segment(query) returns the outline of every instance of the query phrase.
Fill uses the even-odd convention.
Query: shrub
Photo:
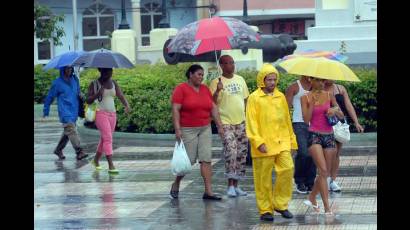
[[[45,98],[46,97],[51,86],[52,81],[58,77],[59,75],[59,71],[55,69],[52,69],[48,71],[44,71],[42,65],[36,65],[34,68],[34,102],[37,103],[43,103]]]
[[[187,63],[175,65],[168,65],[159,63],[154,65],[138,65],[132,69],[114,69],[113,78],[120,86],[125,96],[128,100],[132,111],[128,117],[124,112],[124,108],[116,97],[117,114],[118,118],[117,126],[118,130],[130,132],[153,133],[172,133],[173,129],[170,99],[175,86],[182,82],[186,81],[185,73],[187,69],[192,63]],[[362,81],[358,83],[342,82],[338,82],[346,87],[352,102],[355,108],[361,124],[365,126],[365,131],[376,131],[377,127],[377,101],[376,97],[377,87],[377,73],[375,69],[370,69],[356,68],[354,71]],[[35,66],[35,92],[34,98],[37,103],[42,103],[53,80],[58,76],[58,70],[43,71],[40,66]],[[91,81],[98,78],[99,72],[95,69],[87,69],[80,74],[80,86],[83,93],[86,94]],[[251,93],[256,89],[256,79],[257,71],[253,69],[245,69],[238,72],[245,80]],[[281,73],[278,87],[284,94],[287,87],[298,78],[298,76]],[[352,131],[356,131],[353,127]]]

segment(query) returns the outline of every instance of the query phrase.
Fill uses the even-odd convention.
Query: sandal
[[[108,173],[114,174],[118,174],[119,172],[119,170],[117,169],[110,169],[109,168]]]
[[[101,170],[102,168],[103,167],[99,165],[97,166],[94,160],[94,159],[90,161],[90,163],[93,167],[94,165],[95,170]]]
[[[64,160],[65,159],[65,155],[64,157],[63,152],[59,151],[61,152],[56,152],[55,150],[54,154],[58,156],[59,160]]]
[[[309,207],[312,208],[317,212],[321,211],[320,210],[320,208],[318,204],[314,205],[313,204],[310,200],[304,200],[303,203]]]
[[[81,152],[78,153],[76,158],[77,160],[81,160],[89,156],[87,155],[89,154],[85,154],[85,153],[81,151]]]

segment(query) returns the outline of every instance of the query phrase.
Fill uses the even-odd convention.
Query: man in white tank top
[[[295,169],[294,178],[296,186],[296,191],[302,194],[306,194],[312,189],[316,175],[316,167],[311,156],[309,155],[308,150],[307,142],[308,138],[308,124],[304,123],[302,112],[300,99],[303,95],[307,93],[311,86],[308,80],[308,76],[301,76],[300,80],[298,80],[289,86],[286,92],[286,98],[291,111],[293,107],[292,119],[292,123],[295,134],[297,138],[298,147],[297,153],[295,159]]]

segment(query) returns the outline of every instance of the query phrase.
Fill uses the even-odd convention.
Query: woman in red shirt
[[[204,72],[200,65],[195,64],[190,66],[186,73],[188,81],[180,84],[175,88],[172,97],[172,114],[175,133],[177,141],[183,140],[186,150],[192,165],[199,161],[201,174],[204,180],[205,187],[205,191],[203,195],[203,199],[214,200],[221,200],[221,198],[213,194],[211,187],[212,167],[211,163],[212,155],[212,146],[211,117],[215,122],[222,138],[223,133],[222,124],[219,115],[217,107],[213,102],[211,93],[207,86],[202,84]],[[177,176],[171,188],[170,195],[172,199],[177,199],[178,195],[180,182],[184,176]]]

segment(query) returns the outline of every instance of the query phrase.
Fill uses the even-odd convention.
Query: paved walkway
[[[294,193],[289,209],[294,213],[295,219],[288,220],[275,213],[275,223],[262,223],[257,213],[251,166],[247,167],[246,178],[240,185],[249,193],[247,197],[231,198],[226,197],[226,181],[223,176],[224,167],[220,152],[222,147],[217,145],[213,147],[213,169],[214,173],[212,185],[215,192],[224,196],[222,202],[207,202],[202,200],[203,182],[197,165],[181,184],[179,200],[169,200],[168,193],[173,179],[169,165],[173,149],[172,145],[155,146],[155,140],[145,140],[146,145],[138,144],[138,146],[131,141],[121,142],[121,146],[115,145],[114,161],[121,174],[111,177],[107,172],[107,165],[105,161],[101,162],[104,169],[99,172],[95,172],[87,160],[77,162],[72,148],[69,143],[65,150],[66,160],[60,162],[52,152],[62,131],[59,123],[55,121],[35,122],[35,156],[35,188],[34,207],[35,229],[211,229],[376,229],[377,205],[377,143],[366,142],[366,146],[347,146],[341,160],[339,183],[343,189],[342,193],[331,193],[332,208],[336,214],[335,218],[328,219],[322,214],[316,215],[301,203],[307,196]],[[96,137],[82,136],[87,152],[92,156],[97,142]]]

